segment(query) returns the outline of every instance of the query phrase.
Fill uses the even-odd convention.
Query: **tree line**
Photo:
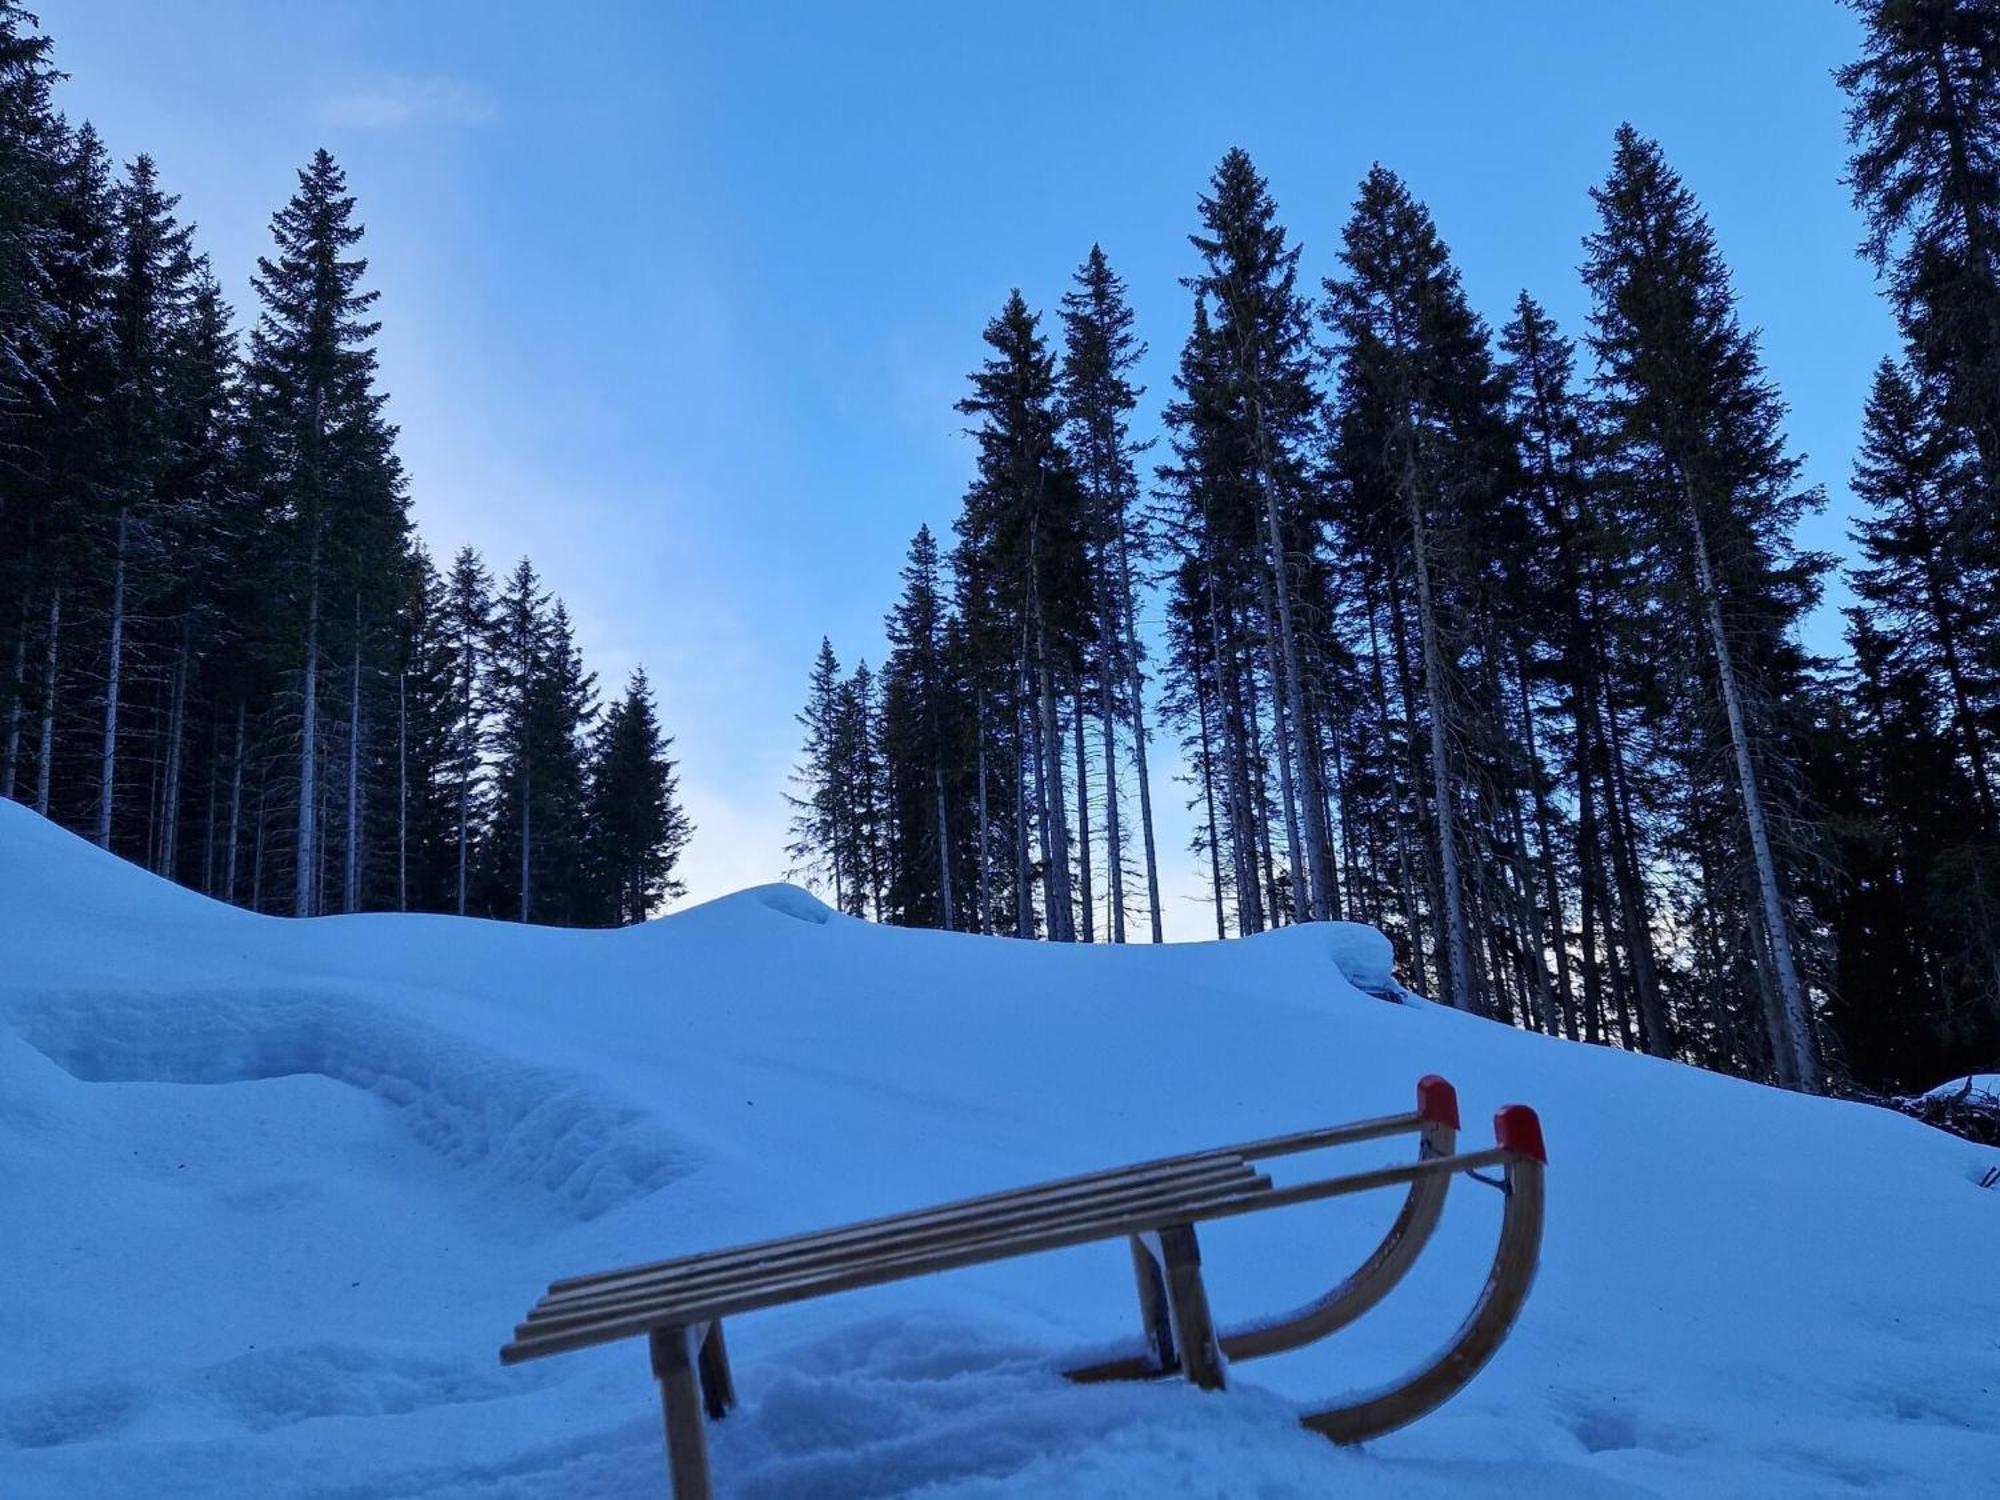
[[[1702,206],[1653,140],[1620,126],[1582,251],[1588,322],[1567,332],[1524,290],[1495,327],[1472,306],[1428,208],[1392,170],[1372,168],[1315,287],[1251,158],[1230,150],[1199,197],[1185,280],[1188,323],[1154,458],[1137,437],[1139,340],[1123,282],[1093,245],[1048,331],[1016,290],[984,329],[988,354],[960,402],[978,457],[947,546],[926,526],[912,541],[880,671],[844,670],[825,641],[810,676],[791,852],[848,912],[911,925],[1081,941],[1162,937],[1148,738],[1173,737],[1218,937],[1307,920],[1366,920],[1392,936],[1406,982],[1451,1004],[1534,1028],[1810,1089],[1906,1087],[2000,1061],[2000,826],[1993,789],[2000,692],[2000,12],[1979,0],[1855,0],[1867,47],[1838,77],[1849,99],[1850,186],[1904,342],[1876,371],[1857,462],[1844,658],[1815,656],[1800,635],[1836,560],[1798,545],[1799,520],[1824,505],[1784,435],[1784,409]],[[1137,629],[1142,599],[1165,617],[1156,633]]]
[[[168,878],[257,911],[292,914],[415,909],[589,926],[639,921],[680,888],[675,865],[692,831],[677,801],[677,772],[643,670],[605,707],[577,649],[571,618],[525,558],[497,584],[470,546],[440,569],[418,541],[377,368],[375,319],[354,199],[334,158],[318,150],[271,221],[272,246],[258,262],[247,339],[152,158],[140,153],[118,170],[91,124],[71,125],[55,107],[51,41],[15,0],[0,0],[0,730],[0,792]]]

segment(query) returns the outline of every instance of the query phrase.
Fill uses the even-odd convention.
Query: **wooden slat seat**
[[[812,1297],[1182,1222],[1271,1190],[1271,1180],[1237,1157],[1221,1155],[1170,1173],[1135,1177],[1121,1174],[1084,1189],[1003,1199],[982,1213],[945,1216],[922,1211],[820,1236],[795,1236],[780,1248],[743,1261],[697,1258],[688,1268],[635,1279],[594,1283],[542,1299],[501,1355],[508,1364],[633,1335],[659,1322],[692,1324]]]
[[[1494,1268],[1472,1312],[1444,1351],[1405,1381],[1364,1398],[1303,1414],[1304,1425],[1342,1442],[1355,1442],[1415,1419],[1465,1385],[1504,1338],[1532,1278],[1540,1237],[1543,1148],[1534,1112],[1515,1105],[1497,1115],[1494,1148],[1456,1155],[1457,1101],[1449,1085],[1432,1076],[1419,1082],[1416,1111],[1143,1162],[800,1234],[554,1281],[500,1352],[509,1364],[644,1334],[662,1395],[675,1500],[710,1500],[703,1417],[721,1418],[736,1400],[721,1328],[725,1317],[963,1267],[1111,1239],[1129,1239],[1145,1335],[1134,1352],[1069,1369],[1072,1380],[1134,1379],[1177,1373],[1209,1389],[1224,1385],[1226,1364],[1282,1351],[1327,1335],[1372,1307],[1402,1279],[1435,1228],[1452,1177],[1494,1167],[1507,1201]],[[1287,1314],[1221,1330],[1210,1319],[1194,1226],[1214,1220],[1388,1187],[1406,1188],[1404,1207],[1371,1257],[1325,1295]],[[1261,1161],[1409,1133],[1421,1138],[1416,1162],[1273,1187]]]
[[[922,1234],[961,1232],[1003,1222],[1030,1220],[1044,1213],[1089,1206],[1223,1180],[1240,1181],[1256,1175],[1241,1155],[1219,1151],[1183,1161],[1139,1166],[1000,1194],[979,1197],[846,1225],[832,1229],[552,1283],[540,1307],[573,1304],[639,1287],[654,1289],[809,1262],[834,1250],[864,1253],[883,1244],[908,1242]]]

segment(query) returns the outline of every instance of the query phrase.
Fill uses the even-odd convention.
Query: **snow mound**
[[[564,1211],[585,1220],[665,1186],[692,1169],[696,1158],[637,1108],[604,1099],[584,1081],[515,1061],[418,1023],[385,1014],[352,992],[267,989],[235,994],[200,991],[50,992],[32,1003],[0,1009],[20,1037],[79,1082],[216,1085],[315,1075],[377,1097],[414,1140],[462,1171],[541,1192]]]
[[[750,896],[769,909],[812,925],[827,925],[837,913],[804,889],[788,884],[774,884],[756,888],[742,894]]]
[[[1544,1268],[1513,1340],[1458,1401],[1361,1452],[1338,1451],[1295,1425],[1298,1404],[1392,1376],[1438,1345],[1478,1290],[1498,1216],[1493,1194],[1456,1187],[1434,1245],[1402,1288],[1361,1322],[1311,1350],[1242,1366],[1221,1397],[1177,1386],[1069,1388],[1053,1373],[1066,1353],[1131,1336],[1131,1277],[1122,1246],[1099,1245],[766,1312],[731,1325],[743,1409],[713,1430],[720,1490],[746,1497],[1387,1496],[1968,1494],[2000,1471],[2000,1196],[1975,1185],[2000,1154],[1881,1109],[1790,1096],[1672,1065],[1512,1032],[1404,996],[1379,933],[1324,923],[1225,944],[1086,949],[871,927],[788,885],[764,886],[620,933],[563,932],[434,917],[257,918],[176,889],[0,802],[0,1495],[658,1496],[664,1483],[657,1403],[636,1342],[502,1370],[495,1350],[549,1279],[1168,1153],[1408,1107],[1413,1079],[1434,1070],[1458,1083],[1474,1141],[1493,1107],[1518,1097],[1539,1106],[1552,1150]],[[1212,1300],[1226,1322],[1296,1304],[1339,1279],[1377,1240],[1396,1204],[1359,1198],[1217,1224],[1203,1236]],[[1348,1154],[1355,1166],[1396,1157],[1393,1143]]]

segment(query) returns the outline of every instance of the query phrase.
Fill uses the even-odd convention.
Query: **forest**
[[[119,166],[90,123],[71,124],[54,107],[52,41],[16,0],[0,0],[0,774],[0,792],[166,877],[254,910],[303,916],[378,909],[445,912],[568,925],[636,923],[681,889],[675,867],[692,831],[678,800],[676,765],[643,669],[604,704],[579,654],[569,613],[525,558],[497,580],[471,545],[440,566],[418,541],[378,373],[362,226],[339,163],[318,150],[270,221],[271,243],[252,282],[247,337],[154,161],[142,151]]]
[[[1309,263],[1249,155],[1230,149],[1198,197],[1189,231],[1179,366],[1157,409],[1164,445],[1141,441],[1138,318],[1110,258],[1093,244],[1049,324],[1014,291],[983,330],[988,353],[958,401],[978,462],[945,538],[925,526],[911,540],[878,671],[821,646],[808,678],[790,857],[845,910],[884,922],[1062,941],[1163,940],[1155,798],[1187,799],[1218,938],[1309,920],[1362,920],[1391,935],[1405,983],[1448,1004],[1526,1027],[1815,1091],[1896,1092],[2000,1062],[2000,292],[2000,9],[1982,0],[1855,0],[1866,48],[1839,73],[1863,244],[1903,338],[1875,369],[1851,484],[1862,509],[1844,563],[1796,543],[1799,519],[1823,505],[1786,438],[1784,406],[1695,190],[1639,128],[1617,127],[1581,259],[1588,324],[1559,329],[1529,289],[1490,318],[1471,305],[1429,210],[1410,184],[1379,164],[1358,185],[1339,245]],[[1840,656],[1814,655],[1800,633],[1836,566],[1852,591]]]

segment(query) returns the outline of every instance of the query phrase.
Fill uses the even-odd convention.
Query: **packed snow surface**
[[[1178,1385],[1072,1388],[1055,1375],[1066,1354],[1132,1335],[1136,1316],[1125,1247],[1095,1245],[745,1316],[730,1327],[743,1407],[711,1431],[719,1489],[730,1497],[1396,1496],[2000,1495],[2000,1195],[1975,1185],[1996,1154],[1883,1110],[1791,1096],[1682,1067],[1539,1038],[1426,1005],[1386,1003],[1388,946],[1369,929],[1323,925],[1208,946],[1083,949],[880,929],[838,916],[792,887],[756,889],[628,931],[589,934],[423,916],[261,919],[172,887],[0,802],[0,1495],[659,1496],[666,1490],[660,1418],[640,1341],[502,1369],[495,1353],[547,1280],[1158,1155],[1408,1108],[1415,1078],[1435,1069],[1459,1084],[1473,1146],[1494,1106],[1519,1098],[1541,1109],[1552,1156],[1542,1273],[1512,1340],[1464,1394],[1427,1420],[1353,1452],[1297,1428],[1299,1405],[1392,1376],[1435,1348],[1476,1296],[1497,1227],[1498,1196],[1462,1182],[1418,1271],[1363,1321],[1309,1350],[1241,1366],[1222,1395]],[[1394,1194],[1252,1216],[1203,1231],[1212,1300],[1224,1321],[1290,1306],[1338,1279],[1382,1233]],[[1408,1139],[1347,1152],[1354,1166],[1397,1158]]]

